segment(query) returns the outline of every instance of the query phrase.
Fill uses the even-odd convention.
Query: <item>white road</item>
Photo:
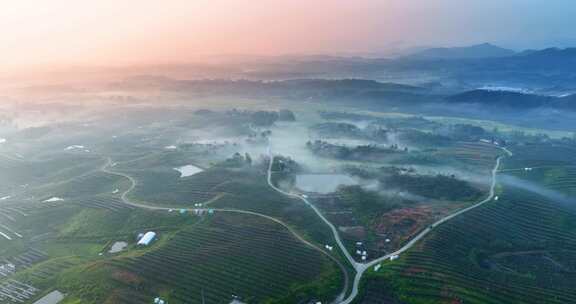
[[[388,259],[392,256],[401,254],[411,248],[435,228],[445,222],[464,213],[476,208],[492,200],[495,196],[496,176],[500,167],[501,160],[504,156],[497,157],[495,166],[492,171],[492,178],[491,185],[488,197],[478,203],[447,216],[434,223],[422,231],[397,251],[381,257],[366,263],[361,263],[354,260],[344,245],[336,228],[321,212],[318,208],[311,203],[307,198],[299,194],[287,192],[276,187],[272,182],[272,168],[274,161],[274,156],[270,148],[268,150],[270,158],[267,175],[267,179],[268,185],[276,191],[284,195],[301,200],[315,212],[320,219],[328,225],[339,248],[347,260],[356,272],[351,292],[347,298],[344,298],[348,283],[348,278],[347,273],[341,263],[328,252],[306,240],[289,226],[283,222],[275,218],[256,212],[234,209],[212,209],[218,212],[226,212],[248,214],[262,217],[275,222],[283,226],[296,238],[308,246],[324,254],[337,263],[344,272],[345,278],[345,289],[337,298],[335,302],[342,304],[349,304],[355,299],[359,291],[359,285],[362,277],[366,270]],[[113,171],[109,169],[112,164],[112,160],[108,159],[107,163],[100,169],[104,172],[124,177],[128,179],[131,183],[130,187],[122,192],[121,199],[124,203],[136,207],[151,210],[158,210],[183,209],[176,207],[167,207],[155,206],[131,201],[128,197],[129,193],[136,187],[137,181],[129,175],[121,172]],[[502,148],[509,156],[514,155],[508,149]],[[198,210],[198,208],[184,208],[189,211]]]
[[[348,274],[344,266],[334,257],[330,254],[326,252],[321,248],[310,242],[297,233],[294,229],[279,219],[260,213],[250,211],[235,209],[228,209],[210,208],[217,212],[222,212],[246,214],[261,217],[272,221],[282,226],[290,232],[295,238],[303,243],[307,246],[325,255],[337,264],[343,273],[344,277],[344,285],[343,292],[339,295],[338,299],[343,299],[348,288],[349,280]],[[135,207],[150,210],[162,211],[175,210],[179,210],[183,209],[188,211],[201,210],[207,212],[209,208],[188,208],[172,207],[156,206],[138,202],[131,201],[128,196],[133,191],[137,184],[137,181],[131,176],[121,172],[110,170],[111,165],[113,164],[112,160],[108,157],[106,164],[100,168],[101,170],[106,173],[123,177],[129,180],[130,184],[129,188],[123,191],[120,197],[123,203]]]
[[[270,148],[268,149],[270,160],[267,177],[270,187],[282,194],[299,199],[312,208],[315,212],[331,229],[338,246],[346,258],[356,271],[352,291],[346,299],[339,301],[340,304],[349,304],[355,299],[359,291],[359,285],[362,277],[366,270],[386,260],[395,255],[399,255],[410,249],[419,241],[431,232],[434,228],[460,215],[478,207],[490,201],[494,198],[496,185],[497,184],[496,177],[500,167],[502,156],[498,157],[495,165],[491,173],[491,185],[489,195],[483,200],[471,206],[444,217],[423,230],[397,251],[378,258],[366,263],[360,263],[355,261],[349,253],[341,240],[338,232],[336,228],[331,222],[327,220],[321,212],[303,196],[298,194],[286,192],[274,186],[271,180],[272,171],[272,167],[274,160],[274,156]],[[509,157],[514,154],[506,148],[501,148]]]

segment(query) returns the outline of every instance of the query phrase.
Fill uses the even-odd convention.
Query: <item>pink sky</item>
[[[353,5],[353,1],[335,0],[318,1],[311,5],[309,1],[260,0],[256,1],[214,0],[157,1],[111,0],[86,1],[78,0],[18,0],[0,0],[0,34],[2,41],[0,45],[0,64],[13,64],[67,62],[97,62],[101,63],[136,62],[155,60],[189,60],[204,54],[274,54],[300,52],[322,52],[348,43],[353,50],[355,44],[360,42],[360,37],[369,34],[377,34],[381,29],[375,28],[371,22],[345,22],[345,20],[359,20],[365,9],[383,9],[385,5],[369,3],[361,6]],[[330,13],[321,13],[321,7],[330,7]]]
[[[280,54],[378,52],[399,46],[458,44],[505,41],[528,31],[531,36],[545,34],[530,30],[530,26],[537,23],[538,14],[547,14],[555,20],[572,19],[575,5],[568,10],[558,7],[556,11],[547,12],[555,7],[540,10],[538,0],[315,0],[98,0],[0,0],[0,66],[11,67],[48,64],[119,64],[164,61],[191,61],[208,54],[253,54],[276,55]],[[510,22],[519,16],[516,10],[521,8],[527,19]],[[552,14],[566,12],[560,16]]]

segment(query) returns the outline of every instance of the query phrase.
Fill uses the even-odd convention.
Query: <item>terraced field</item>
[[[174,206],[191,206],[195,203],[204,203],[216,198],[224,194],[220,186],[233,180],[243,179],[243,173],[220,169],[213,169],[207,170],[186,178],[180,178],[178,171],[168,169],[148,171],[123,171],[137,180],[136,188],[130,194],[131,198],[156,204]]]
[[[319,299],[325,302],[337,293],[341,283],[330,278],[338,278],[338,268],[320,252],[303,244],[283,227],[271,221],[250,215],[229,215],[219,214],[193,227],[186,228],[177,233],[159,248],[145,252],[141,255],[122,257],[103,262],[97,267],[88,267],[88,271],[106,268],[116,285],[114,290],[106,294],[115,296],[115,303],[146,303],[156,295],[160,295],[171,303],[228,303],[235,296],[249,303],[260,303],[270,301],[270,303],[297,303],[303,300]],[[91,282],[81,278],[79,282],[68,282],[70,289],[74,295],[89,303],[103,303],[104,298],[88,299],[84,294],[71,290],[84,290]],[[136,298],[129,299],[122,295],[137,293],[146,296],[147,302]],[[316,294],[312,299],[308,298],[308,294]]]
[[[416,248],[403,255],[399,260],[387,263],[377,272],[372,272],[364,283],[365,294],[359,303],[382,303],[384,295],[400,303],[576,303],[576,269],[571,261],[576,257],[576,213],[574,207],[556,200],[546,193],[501,182],[498,199],[448,222],[440,226]],[[526,147],[517,147],[514,151],[516,156],[504,161],[508,170],[519,167],[540,167],[544,164],[558,164],[558,147],[539,147],[532,150]],[[563,157],[563,165],[574,164],[574,157]],[[546,186],[546,182],[531,175],[531,181]],[[572,187],[572,183],[565,183],[557,189]],[[382,293],[374,293],[375,287],[386,291]]]
[[[495,158],[503,152],[493,145],[489,144],[474,142],[458,142],[453,145],[439,151],[438,156],[447,159],[456,161],[468,167],[483,171],[488,171],[492,168]]]

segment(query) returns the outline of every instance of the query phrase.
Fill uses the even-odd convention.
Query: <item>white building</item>
[[[148,246],[156,237],[156,233],[151,231],[147,232],[141,237],[137,243],[137,245],[141,245]]]

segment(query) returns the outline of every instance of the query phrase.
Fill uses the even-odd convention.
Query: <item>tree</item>
[[[289,110],[285,109],[283,109],[278,112],[278,120],[281,121],[296,121],[296,118],[293,112]]]
[[[270,126],[274,124],[278,119],[278,113],[276,112],[264,111],[258,111],[253,113],[252,112],[251,119],[255,126]]]

